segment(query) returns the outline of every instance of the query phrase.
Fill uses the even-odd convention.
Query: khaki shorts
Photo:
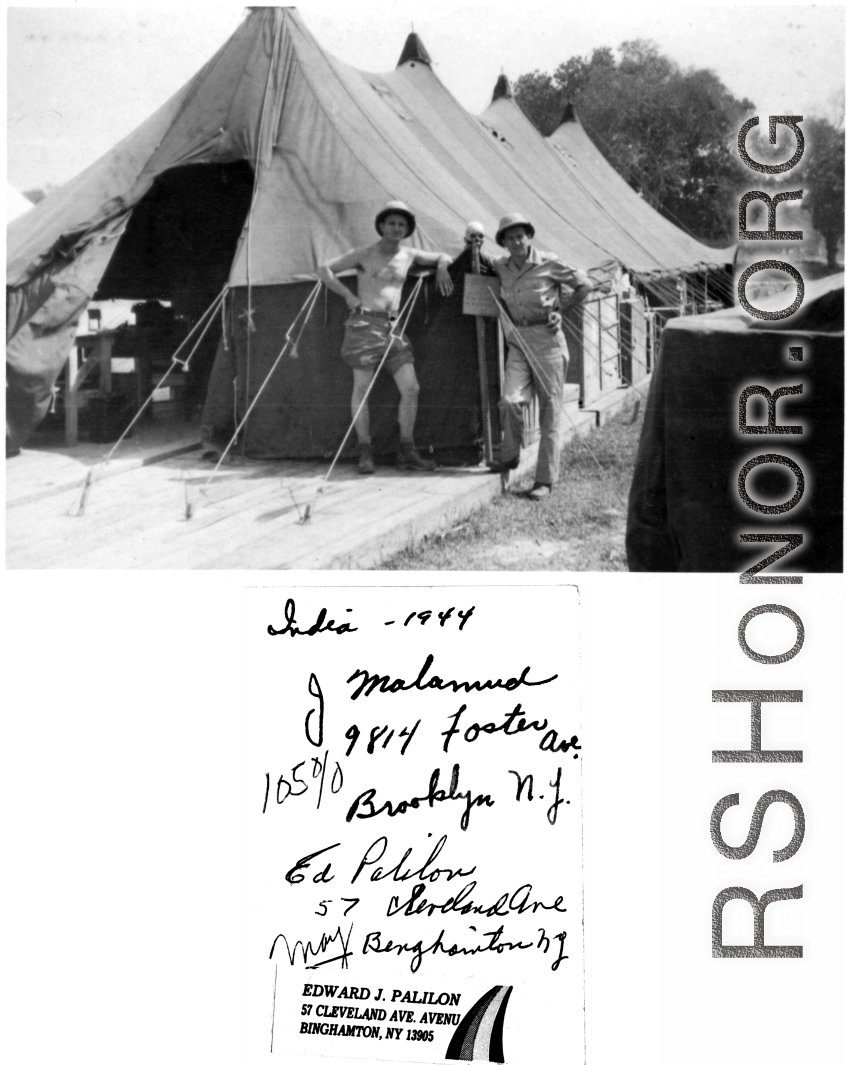
[[[390,348],[384,362],[385,366],[393,376],[404,365],[413,363],[413,352],[410,342],[403,336],[391,336],[391,328],[395,323],[386,316],[373,314],[356,310],[345,322],[345,335],[341,351],[342,359],[354,369],[375,370],[380,364],[390,343]]]

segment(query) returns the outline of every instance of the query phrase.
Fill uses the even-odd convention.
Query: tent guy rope
[[[286,332],[283,345],[242,418],[238,423],[233,434],[211,473],[201,491],[204,495],[212,481],[218,473],[221,466],[256,405],[273,374],[290,345],[293,351],[297,351],[297,345],[317,300],[321,287],[321,283],[317,281]],[[293,331],[302,315],[303,317],[296,339],[292,339]]]
[[[81,491],[76,510],[69,509],[68,513],[79,518],[84,515],[88,492],[95,482],[98,472],[106,467],[122,442],[129,434],[151,402],[156,391],[161,388],[176,366],[180,366],[184,372],[188,371],[191,359],[199,346],[215,318],[218,306],[222,306],[229,287],[226,283],[221,291],[203,313],[171,357],[171,362],[166,372],[150,393],[112,447],[103,459],[89,470],[81,486]],[[177,357],[204,320],[208,319],[189,354],[184,360]]]
[[[344,448],[359,416],[368,400],[372,388],[394,342],[404,331],[413,310],[423,282],[423,275],[420,275],[413,289],[399,313],[389,332],[389,341],[364,395],[336,452],[328,471],[319,486],[311,503],[307,504],[299,524],[305,524],[310,520],[312,511],[317,502],[318,497],[323,494],[327,483]]]

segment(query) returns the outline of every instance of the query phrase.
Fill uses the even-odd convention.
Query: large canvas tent
[[[400,198],[413,206],[418,220],[413,245],[457,253],[466,221],[479,218],[492,234],[503,211],[519,207],[534,219],[539,245],[588,270],[616,259],[633,269],[658,262],[668,270],[691,268],[717,253],[687,240],[671,255],[657,244],[645,259],[637,258],[649,232],[635,239],[575,183],[512,101],[508,134],[491,135],[491,113],[479,120],[463,109],[436,77],[423,44],[411,34],[395,71],[384,74],[363,73],[323,52],[292,8],[252,9],[235,34],[188,84],[113,150],[8,228],[8,340],[7,443],[19,444],[41,419],[73,338],[76,322],[90,298],[167,299],[184,319],[194,322],[226,285],[221,344],[199,354],[211,371],[203,420],[209,434],[225,436],[264,382],[311,287],[320,262],[375,238],[373,218],[387,200]],[[339,359],[344,303],[324,291],[297,345],[287,353],[265,388],[243,434],[246,454],[296,457],[332,454],[349,422],[349,372]],[[480,428],[474,328],[455,300],[442,300],[427,286],[409,323],[423,392],[417,434],[422,446],[458,448],[474,445]],[[373,396],[375,444],[389,446],[396,398],[391,382],[382,382]]]
[[[605,158],[586,132],[573,105],[567,104],[560,123],[547,140],[576,185],[593,203],[609,227],[613,225],[626,233],[637,250],[618,256],[628,269],[643,276],[676,272],[695,272],[699,270],[722,269],[732,262],[735,247],[716,249],[703,245],[663,216],[632,188]]]
[[[740,540],[743,534],[803,533],[804,544],[783,563],[786,571],[840,572],[842,568],[844,445],[844,275],[840,274],[806,284],[803,306],[789,318],[766,323],[737,308],[673,320],[663,332],[661,357],[652,378],[629,502],[626,550],[631,571],[679,571],[742,572],[784,545]],[[804,492],[788,512],[761,513],[740,501],[738,475],[746,463],[770,452],[786,456],[804,471]],[[770,390],[800,384],[803,393],[780,397],[776,415],[777,424],[803,426],[803,434],[742,434],[739,430],[739,400],[747,386],[760,385]],[[749,496],[767,505],[779,506],[795,492],[792,476],[773,463],[749,474]],[[766,425],[762,395],[746,400],[749,425]],[[785,304],[784,294],[760,303],[764,309],[780,310]],[[802,347],[802,359],[792,358],[789,347]]]
[[[647,204],[609,164],[587,136],[572,105],[566,106],[562,123],[549,138],[542,137],[515,101],[509,81],[503,74],[498,81],[490,104],[479,119],[502,153],[511,156],[513,166],[532,175],[532,184],[545,203],[564,214],[572,229],[569,245],[581,239],[590,242],[591,250],[584,253],[594,266],[599,256],[615,262],[634,274],[667,273],[725,268],[732,259],[732,249],[719,250],[707,247],[684,233]]]

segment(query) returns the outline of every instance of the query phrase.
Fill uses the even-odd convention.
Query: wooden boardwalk
[[[140,455],[109,464],[86,493],[84,514],[77,516],[85,475],[95,461],[90,452],[83,462],[58,453],[25,451],[7,463],[6,564],[11,569],[281,569],[371,568],[426,533],[445,528],[501,491],[501,478],[484,469],[442,468],[433,473],[408,474],[386,466],[371,477],[361,477],[350,464],[339,465],[320,495],[328,463],[236,460],[222,467],[207,488],[213,468],[195,449],[162,457]],[[302,522],[308,505],[312,511],[308,522]]]
[[[74,448],[28,449],[6,463],[6,566],[10,569],[255,569],[376,569],[391,555],[431,533],[444,530],[503,491],[503,479],[484,468],[440,468],[432,473],[412,474],[381,466],[373,477],[360,477],[351,463],[339,464],[320,495],[328,462],[236,460],[223,466],[208,485],[214,466],[201,458],[195,427],[161,425],[126,441],[106,468],[99,466],[110,446],[86,444]],[[598,421],[598,411],[578,412],[574,403],[568,429],[586,436]],[[534,467],[535,448],[524,450],[521,467],[510,475],[509,487],[525,483]],[[83,515],[77,513],[87,471],[94,470],[96,480],[86,494]],[[635,397],[642,388],[619,390],[619,403]]]

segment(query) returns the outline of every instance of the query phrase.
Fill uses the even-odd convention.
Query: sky
[[[319,43],[335,56],[363,70],[384,71],[394,68],[407,35],[413,26],[434,60],[434,71],[468,111],[482,112],[502,71],[512,79],[534,70],[551,72],[568,58],[638,37],[651,39],[679,65],[713,68],[735,96],[750,98],[761,112],[835,116],[844,105],[844,7],[836,6],[767,5],[758,7],[710,4],[671,8],[634,5],[596,5],[571,12],[562,4],[488,2],[484,4],[319,2],[310,0],[297,8]],[[7,168],[9,184],[22,191],[66,181],[110,149],[175,92],[207,61],[235,30],[246,9],[235,5],[188,6],[177,0],[165,6],[103,5],[96,8],[7,6],[8,121]]]

